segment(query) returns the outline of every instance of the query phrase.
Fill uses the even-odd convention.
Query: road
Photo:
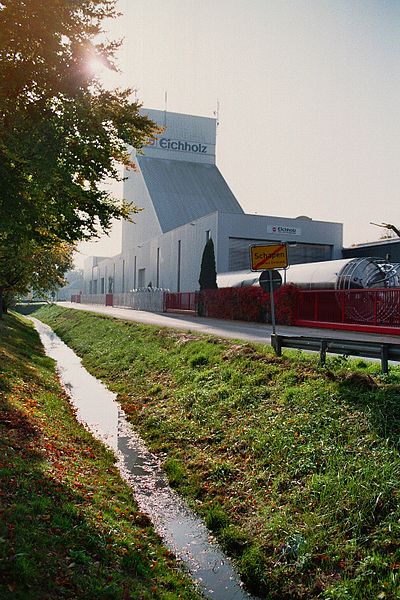
[[[246,340],[269,344],[272,331],[271,324],[249,323],[241,321],[232,321],[201,317],[192,315],[171,313],[153,313],[125,308],[108,307],[100,305],[82,304],[66,302],[57,303],[64,307],[93,312],[145,324],[154,325],[214,335],[225,338]],[[342,339],[393,343],[400,344],[400,336],[385,335],[335,330],[331,330],[314,328],[310,329],[277,325],[277,334],[286,335],[318,336]]]

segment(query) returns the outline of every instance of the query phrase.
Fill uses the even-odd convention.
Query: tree
[[[129,165],[128,145],[140,148],[156,131],[154,123],[138,113],[139,103],[129,101],[131,90],[106,91],[98,82],[90,65],[95,55],[112,66],[117,43],[96,43],[103,19],[115,16],[115,0],[3,0],[0,6],[0,173],[4,186],[0,198],[0,207],[3,217],[0,233],[4,236],[7,229],[47,241],[55,237],[73,242],[95,236],[97,223],[106,232],[113,218],[126,218],[133,208],[116,202],[99,185],[106,177],[119,180],[118,164]]]
[[[0,289],[9,289],[15,274],[14,269],[22,269],[21,261],[30,256],[25,251],[33,246],[37,252],[50,253],[65,242],[70,244],[99,235],[97,230],[108,231],[114,218],[127,218],[136,208],[124,202],[119,202],[101,186],[105,179],[120,180],[120,166],[133,167],[129,157],[129,146],[140,149],[158,130],[153,122],[139,114],[140,105],[130,100],[131,90],[106,90],[100,85],[90,64],[94,57],[114,68],[114,53],[120,43],[98,41],[104,19],[116,16],[115,0],[0,0],[0,11]]]
[[[64,242],[57,243],[49,247],[45,247],[32,240],[21,244],[14,248],[9,248],[7,255],[0,260],[0,318],[3,312],[7,310],[8,306],[17,295],[24,295],[30,291],[42,295],[54,291],[65,284],[64,273],[72,268],[74,247]]]
[[[205,245],[203,252],[201,264],[200,276],[199,278],[200,290],[211,289],[215,289],[218,287],[216,277],[217,275],[216,270],[215,257],[214,246],[212,238],[209,238]]]

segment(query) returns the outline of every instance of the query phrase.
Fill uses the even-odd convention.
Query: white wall
[[[125,199],[133,203],[137,208],[141,209],[140,212],[132,214],[132,222],[127,221],[123,221],[122,226],[122,252],[135,251],[137,245],[162,234],[160,225],[148,191],[142,174],[139,168],[136,170],[125,170],[124,193]],[[133,150],[132,155],[132,160],[135,161],[135,153]]]
[[[165,130],[158,135],[155,143],[144,148],[144,154],[149,157],[215,164],[216,132],[216,118],[202,117],[144,108],[140,111],[165,129]],[[177,141],[187,142],[186,146],[183,144],[179,145]]]
[[[106,292],[108,289],[108,276],[114,276],[114,293],[126,292],[138,286],[138,269],[145,269],[144,285],[151,283],[153,287],[157,287],[157,251],[159,247],[159,276],[158,287],[178,291],[178,246],[181,241],[180,291],[193,291],[197,289],[202,255],[209,231],[215,246],[217,273],[228,272],[229,237],[234,237],[266,240],[318,244],[328,244],[332,246],[332,259],[340,258],[342,245],[342,225],[337,223],[320,222],[300,219],[286,219],[268,216],[223,214],[215,212],[160,236],[155,237],[112,259],[103,260],[93,271],[98,279],[97,290],[100,294],[100,280],[104,276]],[[270,227],[291,227],[296,233],[286,235],[286,239],[279,233],[270,233]],[[136,261],[136,278],[134,273]],[[124,290],[122,284],[124,278]]]

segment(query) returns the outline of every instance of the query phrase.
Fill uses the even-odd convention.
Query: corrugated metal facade
[[[164,233],[215,211],[244,214],[242,209],[216,166],[211,164],[192,163],[185,161],[159,159],[146,157],[137,157],[137,161],[153,204],[161,229]]]
[[[331,244],[309,244],[300,242],[288,247],[288,256],[290,264],[296,264],[331,260],[333,248]],[[252,245],[262,245],[275,244],[277,240],[267,239],[253,239],[235,238],[229,237],[229,271],[235,271],[247,269],[249,264],[249,247]]]

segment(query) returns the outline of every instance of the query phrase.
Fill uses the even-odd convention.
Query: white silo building
[[[138,169],[127,171],[124,186],[124,198],[143,210],[134,216],[134,223],[124,222],[122,228],[122,253],[112,258],[91,257],[85,261],[85,294],[113,292],[118,293],[149,286],[164,288],[173,291],[193,291],[198,289],[201,259],[206,241],[212,236],[215,249],[217,273],[249,269],[249,245],[282,242],[289,242],[289,259],[291,264],[339,259],[342,255],[342,224],[312,220],[306,217],[288,218],[245,214],[216,165],[216,119],[156,110],[141,109],[143,113],[165,128],[154,143],[145,147],[142,155],[132,155]]]

